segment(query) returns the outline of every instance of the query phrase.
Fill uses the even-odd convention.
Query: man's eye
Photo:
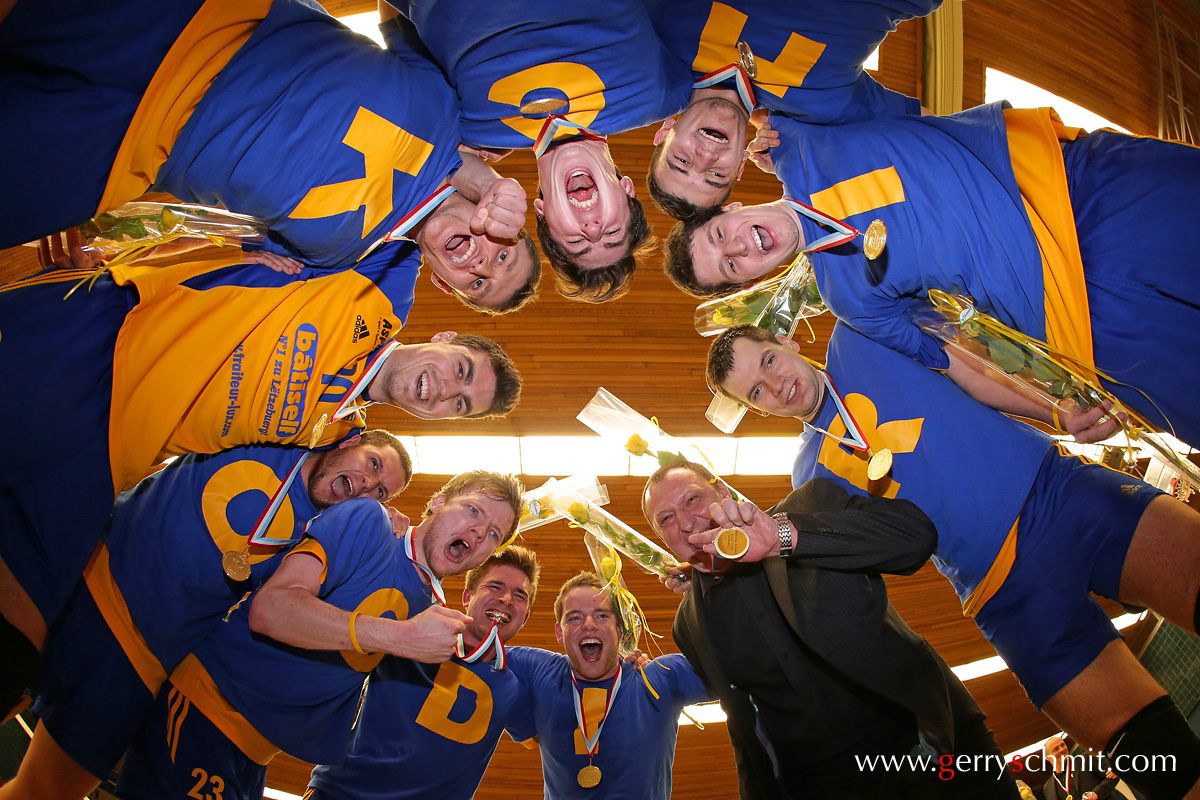
[[[381,485],[377,487],[377,492],[381,501],[386,500],[386,489]]]
[[[459,396],[456,400],[456,410],[458,413],[462,413],[464,409],[464,400]]]
[[[727,259],[727,265],[728,271],[732,273],[736,270],[736,265],[733,259]]]
[[[505,250],[499,255],[498,262],[502,264],[508,260],[509,256],[509,251]]]
[[[681,156],[676,156],[677,160],[681,165],[686,167],[691,165],[691,162],[687,159]]]
[[[717,241],[723,243],[724,241],[723,232],[719,230],[717,230]]]
[[[761,387],[756,387],[750,392],[749,399],[753,400],[757,400],[761,392]]]
[[[471,288],[477,290],[482,288],[485,282],[483,278],[478,278],[471,284]]]
[[[775,358],[772,354],[767,359],[766,365],[769,369],[774,365]]]

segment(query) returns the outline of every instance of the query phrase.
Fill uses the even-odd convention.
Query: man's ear
[[[660,127],[655,133],[652,143],[656,146],[660,145],[665,140],[667,133],[677,122],[678,116],[669,117],[663,121]]]
[[[734,211],[743,207],[743,203],[739,202],[733,202],[727,204],[722,207],[722,212]]]
[[[790,338],[787,337],[782,334],[777,334],[775,338],[779,343],[797,353],[801,352],[799,343]]]
[[[534,210],[535,208],[535,214],[539,217],[544,217],[544,203],[542,198],[538,197],[533,200]]]
[[[450,294],[454,294],[453,289],[439,277],[431,271],[430,278],[434,286],[441,290],[443,293]]]
[[[557,622],[555,624],[555,637],[558,642],[561,646],[564,642],[563,632],[562,628],[561,623]]]
[[[436,334],[430,339],[431,343],[439,343],[449,341],[457,337],[457,333],[453,331],[444,331]]]
[[[337,449],[342,449],[351,448],[357,446],[361,439],[361,435],[357,433],[352,436],[344,440],[339,444]]]
[[[464,610],[466,609],[469,604],[472,594],[469,589],[464,587],[462,595],[462,606]]]
[[[740,181],[742,178],[746,162],[746,159],[743,159],[740,164],[735,181]]]
[[[631,177],[627,176],[620,177],[619,183],[623,190],[630,197],[636,197],[636,190],[635,185]]]
[[[427,507],[431,514],[437,514],[446,502],[446,495],[442,492],[440,492],[428,501]]]

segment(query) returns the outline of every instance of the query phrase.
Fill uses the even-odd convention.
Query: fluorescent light
[[[520,437],[520,447],[521,461],[520,474],[558,476],[580,473],[592,475],[629,475],[631,457],[626,451],[599,437],[594,436],[538,436]]]
[[[734,474],[749,475],[791,475],[799,444],[797,436],[790,437],[739,437],[738,442],[737,458]]]
[[[989,103],[1001,100],[1008,100],[1014,108],[1035,108],[1047,106],[1054,108],[1066,125],[1080,127],[1090,131],[1106,127],[1126,133],[1130,132],[1101,116],[1079,105],[1028,82],[989,67],[985,73],[985,102]]]
[[[264,789],[263,797],[269,800],[302,800],[301,796],[293,794],[278,789],[268,788],[270,787]]]
[[[728,718],[718,702],[714,701],[706,703],[689,705],[684,708],[679,718],[679,725],[694,725],[694,720],[704,724],[725,722]]]
[[[416,450],[421,472],[426,473],[453,475],[468,469],[477,469],[505,473],[521,473],[520,445],[517,437],[495,436],[427,436],[416,438]]]

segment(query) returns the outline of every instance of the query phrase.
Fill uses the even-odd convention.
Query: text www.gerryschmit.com
[[[993,773],[999,781],[1006,769],[1016,776],[1025,771],[1040,772],[1049,768],[1044,756],[1037,752],[1026,756],[1014,756],[1008,763],[999,755],[973,754],[951,755],[855,755],[858,771],[876,772],[937,772],[940,780],[952,780],[957,773]],[[1070,771],[1089,771],[1103,773],[1110,768],[1118,773],[1135,772],[1173,772],[1176,768],[1175,755],[1158,755],[1152,756],[1119,754],[1108,760],[1096,755],[1081,755],[1063,756]]]

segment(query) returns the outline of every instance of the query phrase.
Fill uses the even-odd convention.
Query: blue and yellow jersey
[[[227,610],[275,570],[282,546],[247,546],[248,539],[271,500],[304,453],[300,448],[258,447],[235,448],[215,455],[190,455],[177,460],[117,499],[109,532],[85,573],[85,580],[108,625],[151,692],[155,692],[174,666],[216,627]],[[299,541],[306,523],[318,513],[299,477],[290,486],[266,533],[270,538]],[[235,583],[228,579],[221,565],[224,552],[246,553],[252,570],[249,582]]]
[[[860,242],[816,256],[814,266],[823,298],[837,317],[883,344],[915,358],[921,354],[922,335],[908,317],[913,303],[926,299],[930,287],[972,296],[979,308],[1015,328],[1086,361],[1092,360],[1087,294],[1065,177],[1060,140],[1073,138],[1079,130],[1062,128],[1049,109],[1018,111],[994,103],[947,117],[897,117],[834,127],[810,125],[772,114],[771,122],[780,133],[781,145],[772,151],[776,170],[789,196],[838,217],[863,230],[876,218],[887,225],[887,244],[882,256],[872,263],[863,257]],[[827,233],[805,218],[800,221],[809,242]]]
[[[831,478],[856,494],[905,499],[918,505],[938,527],[938,545],[934,560],[940,572],[951,581],[964,604],[998,559],[1015,544],[1015,523],[1052,440],[1043,434],[973,400],[945,377],[839,323],[829,341],[826,370],[874,450],[887,448],[894,454],[891,474],[872,482],[867,476],[868,457],[811,429],[805,431],[793,470],[794,488],[815,477]],[[813,424],[837,437],[847,435],[834,403],[827,397]]]
[[[383,653],[364,655],[353,651],[314,651],[290,647],[253,633],[248,624],[248,612],[253,596],[225,624],[218,627],[171,676],[174,684],[250,758],[262,764],[278,749],[315,764],[339,760],[346,751],[365,678],[383,659]],[[324,565],[318,599],[340,608],[404,621],[431,606],[431,593],[404,552],[403,541],[394,535],[388,515],[377,501],[361,498],[334,505],[312,521],[307,538],[289,552],[287,558],[317,557]]]
[[[919,102],[883,87],[862,68],[862,64],[899,22],[933,12],[943,0],[885,0],[846,2],[839,0],[807,0],[801,3],[695,0],[645,0],[646,5],[658,36],[676,57],[690,65],[696,78],[739,61],[738,42],[747,43],[757,64],[757,77],[753,79],[757,104],[813,123],[844,123],[880,116],[921,113]]]
[[[680,711],[684,706],[709,699],[703,683],[684,656],[673,654],[660,657],[645,667],[645,679],[634,665],[622,662],[622,682],[602,729],[592,764],[601,770],[603,796],[661,800],[671,797],[671,775]],[[541,754],[546,800],[587,800],[596,790],[579,787],[578,772],[590,762],[575,715],[570,663],[567,656],[533,648],[517,647],[509,649],[508,666],[531,688],[536,731]],[[597,682],[577,680],[589,736],[593,736],[605,710],[612,679]],[[653,686],[658,698],[652,694],[646,682]]]
[[[273,249],[325,267],[349,267],[461,164],[456,95],[435,64],[399,60],[337,22],[315,4],[300,0],[272,0],[230,4],[209,0],[181,35],[155,75],[123,143],[102,206],[111,208],[143,190],[147,182],[181,199],[224,207],[265,220],[273,233]]]
[[[366,697],[348,754],[340,765],[316,766],[309,785],[326,796],[343,800],[395,800],[437,797],[441,800],[469,800],[474,796],[502,732],[506,730],[517,741],[533,738],[529,691],[509,669],[495,670],[492,663],[479,661],[469,665],[457,659],[433,665],[387,657],[372,674]]]
[[[164,268],[119,267],[113,271],[118,283],[135,286],[141,300],[127,316],[114,353],[111,421],[109,435],[114,483],[118,490],[128,488],[164,457],[192,452],[216,452],[232,446],[267,442],[308,446],[315,425],[325,413],[331,418],[370,357],[401,328],[411,307],[420,255],[412,244],[400,243],[387,250],[391,255],[359,270],[330,273],[306,268],[300,276],[281,275],[259,264],[241,264],[235,251]],[[364,423],[360,415],[327,425],[318,444],[334,443]]]
[[[411,0],[393,3],[413,24],[425,47],[445,70],[460,97],[462,141],[476,147],[531,148],[549,112],[544,108],[522,114],[521,107],[535,101],[565,101],[552,111],[605,136],[657,122],[679,111],[689,100],[691,78],[687,65],[672,56],[655,35],[641,0],[563,2],[552,0],[481,4],[472,0]]]

